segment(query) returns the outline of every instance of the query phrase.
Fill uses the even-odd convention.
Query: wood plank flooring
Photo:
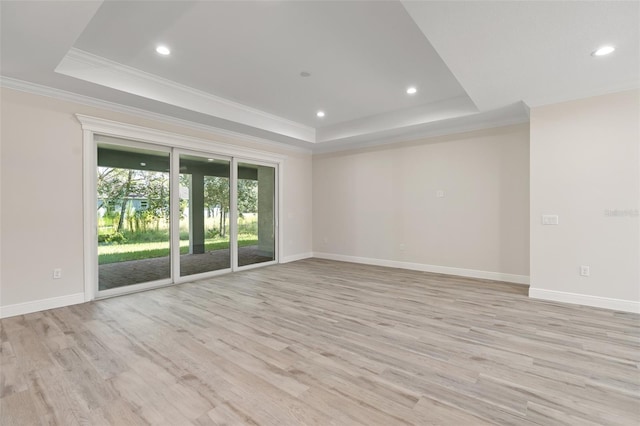
[[[288,264],[266,267],[192,283],[1,320],[1,355],[0,424],[7,425],[322,425],[640,425],[640,316],[632,314],[527,299],[525,286],[313,259]]]

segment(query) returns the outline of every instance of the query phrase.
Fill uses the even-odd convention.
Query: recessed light
[[[323,111],[318,111],[316,115],[317,115],[317,117],[321,118],[325,116],[325,112]]]
[[[163,45],[160,45],[156,47],[156,52],[162,55],[168,55],[171,53],[169,48],[168,47]]]
[[[592,56],[604,56],[609,54],[616,50],[613,46],[603,46],[592,52]]]
[[[212,158],[208,158],[207,160],[208,162],[212,162],[215,160]]]
[[[412,95],[416,93],[417,93],[417,88],[412,86],[412,87],[407,88],[406,93]]]
[[[140,164],[142,167],[146,166],[146,163],[145,162],[141,162]]]

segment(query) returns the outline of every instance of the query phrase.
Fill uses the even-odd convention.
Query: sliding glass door
[[[237,263],[239,267],[275,261],[276,257],[276,171],[274,166],[254,164],[246,162],[237,162]]]
[[[275,262],[277,258],[277,167],[272,164],[240,160],[229,157],[106,137],[96,136],[97,163],[96,184],[97,266],[98,296],[108,296],[163,285],[210,277],[216,274]]]
[[[170,173],[170,152],[144,147],[138,144],[116,145],[104,143],[99,143],[97,147],[97,203],[96,207],[98,244],[98,290],[103,291],[148,282],[169,283],[171,278],[170,245]]]
[[[179,178],[180,192],[179,203],[180,217],[179,226],[180,254],[179,269],[181,277],[231,268],[231,257],[229,231],[230,186],[230,161],[194,155],[179,154]]]

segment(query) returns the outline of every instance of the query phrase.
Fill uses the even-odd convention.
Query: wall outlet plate
[[[581,266],[580,267],[580,275],[583,276],[589,276],[590,274],[590,267],[588,266],[583,265]]]

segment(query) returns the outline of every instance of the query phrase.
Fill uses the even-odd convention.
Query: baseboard
[[[530,298],[588,306],[632,313],[640,313],[640,302],[636,301],[610,298],[550,290],[535,288],[529,288],[529,295]]]
[[[305,259],[313,257],[313,253],[309,252],[305,253],[301,253],[288,256],[284,257],[280,260],[280,263],[287,263],[291,262]]]
[[[10,305],[0,307],[0,318],[4,318],[36,312],[83,303],[85,302],[85,297],[83,292],[74,294],[45,299]]]
[[[378,259],[319,252],[313,252],[313,257],[325,259],[388,267],[399,268],[404,269],[467,277],[492,280],[527,285],[529,284],[529,276],[477,270],[451,267],[416,263]]]

